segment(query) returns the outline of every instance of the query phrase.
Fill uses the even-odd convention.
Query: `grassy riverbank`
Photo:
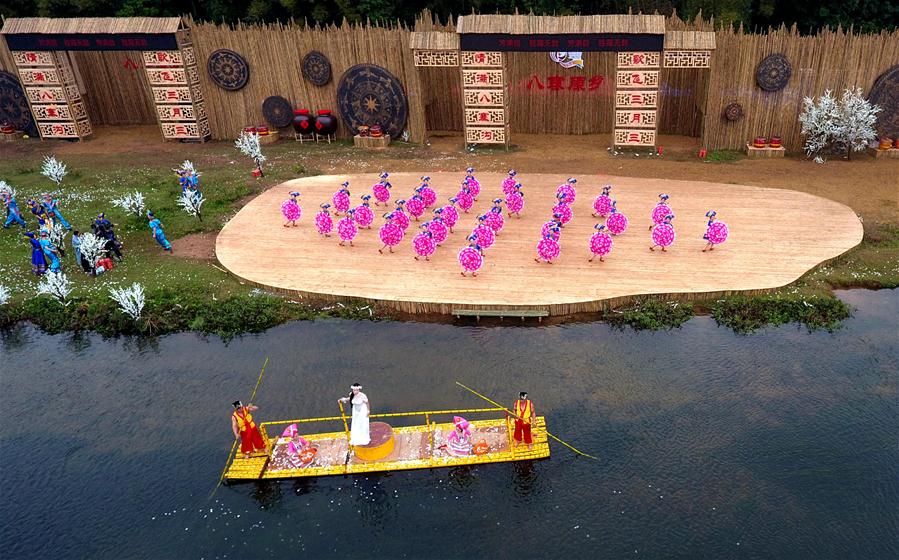
[[[59,194],[62,212],[75,228],[86,232],[98,212],[105,211],[125,245],[125,260],[113,272],[94,278],[78,272],[69,252],[65,267],[74,289],[66,306],[46,296],[36,296],[38,280],[30,273],[30,250],[18,227],[0,231],[0,283],[13,291],[10,303],[0,308],[0,327],[21,320],[30,321],[51,332],[90,329],[106,334],[129,333],[158,334],[186,330],[228,335],[259,331],[284,322],[333,315],[361,318],[383,318],[385,312],[349,303],[344,306],[298,302],[254,290],[219,268],[211,257],[214,234],[251,196],[285,180],[313,174],[404,169],[457,169],[472,160],[482,169],[534,166],[527,171],[541,172],[532,149],[526,146],[511,153],[486,152],[472,156],[447,143],[432,147],[399,144],[384,153],[358,152],[346,143],[301,145],[286,141],[263,149],[270,159],[265,178],[257,181],[250,177],[251,164],[228,143],[157,146],[155,136],[147,144],[123,142],[119,150],[97,142],[93,151],[91,143],[33,143],[1,150],[0,178],[16,187],[18,201],[27,218],[27,200],[49,190]],[[742,333],[771,324],[797,321],[811,328],[834,328],[849,312],[829,291],[833,288],[860,287],[899,287],[899,224],[877,211],[854,207],[865,221],[865,240],[859,247],[770,296],[729,298],[721,301],[672,304],[650,301],[604,314],[601,318],[617,325],[653,329],[678,327],[695,313],[710,313],[722,324]],[[205,201],[202,222],[179,209],[175,202],[180,190],[171,168],[187,157],[200,169]],[[175,255],[163,253],[151,236],[145,219],[129,216],[110,201],[132,191],[141,191],[175,246]],[[109,288],[126,286],[139,281],[148,292],[144,316],[137,324],[123,315],[109,297]],[[58,191],[39,173],[43,156],[54,153],[71,171]],[[707,173],[708,166],[682,160],[648,164],[679,168],[685,177]],[[641,162],[617,161],[621,174],[641,175],[646,171]],[[739,162],[714,168],[733,168],[733,182],[744,182],[745,171]],[[265,232],[248,232],[258,238],[263,259],[266,241]],[[861,179],[868,172],[865,161],[852,164]],[[820,167],[803,167],[803,171],[820,172]],[[33,229],[37,220],[27,220]]]

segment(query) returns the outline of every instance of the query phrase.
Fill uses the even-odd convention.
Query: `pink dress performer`
[[[707,229],[703,237],[707,241],[707,245],[703,250],[703,252],[714,250],[715,246],[724,243],[728,236],[728,227],[724,222],[716,221],[716,211],[710,211],[705,215],[709,219],[707,225]]]
[[[454,428],[447,436],[445,445],[441,446],[448,454],[456,456],[464,456],[472,454],[471,432],[469,428],[470,424],[464,417],[455,416],[453,420]]]
[[[406,202],[403,198],[396,201],[396,207],[392,214],[394,216],[392,220],[395,223],[405,232],[408,228],[410,224],[410,220],[405,211],[405,206]]]
[[[428,223],[429,225],[428,229],[432,235],[434,241],[437,246],[441,245],[445,241],[448,236],[448,230],[441,216],[442,214],[441,209],[437,209],[435,212],[435,217]]]
[[[554,215],[558,214],[560,217],[560,222],[562,227],[572,219],[573,213],[568,199],[566,193],[558,193],[557,197],[559,201],[557,205],[553,209]]]
[[[578,182],[575,178],[568,178],[565,184],[560,185],[557,190],[557,199],[560,194],[565,194],[565,201],[570,204],[574,204],[576,197],[576,189],[574,185]]]
[[[506,200],[505,201],[509,217],[515,214],[517,218],[520,218],[520,213],[524,205],[524,195],[521,191],[521,183],[516,183],[514,190],[506,196]]]
[[[502,190],[505,196],[507,197],[516,191],[517,180],[515,178],[518,173],[514,170],[510,170],[508,173],[508,177],[503,180],[502,185]]]
[[[602,194],[596,197],[593,206],[594,210],[593,217],[607,217],[611,212],[611,203],[612,201],[609,193],[612,187],[611,185],[607,185],[602,189]]]
[[[335,215],[339,215],[347,212],[350,208],[350,192],[348,188],[349,182],[344,182],[339,190],[333,195],[332,199],[335,209]]]
[[[450,233],[453,233],[453,228],[458,221],[459,215],[455,205],[457,198],[453,198],[449,199],[451,204],[445,206],[438,210],[442,210],[441,217],[444,224],[448,228]]]
[[[592,262],[597,255],[600,257],[600,261],[604,262],[604,256],[611,251],[613,241],[611,235],[605,232],[606,226],[601,224],[595,224],[594,228],[598,231],[590,237],[590,248],[592,255],[588,261]]]
[[[281,206],[281,213],[287,221],[283,226],[286,227],[297,227],[296,221],[301,217],[301,208],[298,203],[297,198],[300,194],[299,192],[293,191],[289,193],[291,198],[283,202]]]
[[[481,186],[478,180],[474,176],[473,174],[475,170],[473,167],[468,167],[466,170],[466,177],[464,183],[466,184],[471,195],[474,200],[477,200],[478,195],[480,194]]]
[[[495,234],[499,234],[504,226],[504,219],[502,215],[503,211],[502,206],[502,199],[498,198],[493,201],[494,205],[492,209],[485,214],[485,224],[493,230]]]
[[[626,216],[618,212],[616,206],[616,201],[612,200],[610,214],[606,221],[606,226],[612,235],[620,235],[626,231],[628,224],[628,220]]]
[[[389,173],[385,172],[381,172],[379,183],[374,184],[372,187],[373,194],[376,200],[375,205],[377,206],[382,203],[386,205],[390,198],[390,189],[392,186],[388,180]]]
[[[374,214],[370,207],[370,203],[371,195],[366,194],[361,197],[363,203],[354,209],[354,214],[355,220],[359,227],[362,228],[370,229],[374,219]]]
[[[394,222],[395,217],[395,213],[388,213],[383,216],[388,220],[379,230],[379,236],[384,245],[383,247],[379,249],[379,253],[383,253],[383,248],[389,248],[389,252],[393,253],[393,247],[397,246],[404,239],[404,230],[399,227],[399,225]]]
[[[348,210],[345,216],[338,221],[337,226],[338,235],[341,241],[340,241],[339,245],[343,246],[346,241],[349,241],[350,246],[353,246],[353,240],[357,234],[358,230],[354,218],[354,210]]]
[[[462,186],[456,197],[456,202],[463,211],[463,212],[468,213],[473,206],[474,198],[465,182],[463,182]]]
[[[554,214],[553,219],[550,221],[543,224],[541,231],[541,235],[545,238],[548,234],[556,241],[560,240],[561,230],[561,216],[558,214]]]
[[[476,235],[478,240],[478,245],[484,249],[491,247],[495,241],[495,233],[486,223],[486,215],[482,215],[478,217],[479,223],[472,232],[472,234]]]
[[[429,261],[430,255],[434,253],[436,248],[436,244],[429,229],[430,223],[425,221],[419,228],[423,230],[414,237],[412,242],[413,248],[416,254],[414,257],[417,260],[422,257]]]
[[[668,215],[673,215],[673,210],[666,204],[670,196],[666,194],[659,194],[659,201],[652,211],[651,216],[652,223],[648,229],[651,229],[664,222]]]
[[[418,222],[419,217],[424,213],[425,207],[422,197],[416,193],[412,198],[408,200],[406,204],[406,208],[411,216]]]
[[[316,214],[314,219],[317,231],[321,235],[325,237],[330,237],[333,227],[333,221],[331,217],[329,209],[331,205],[328,203],[324,203],[320,205],[321,210]]]
[[[461,250],[458,255],[458,259],[462,269],[461,275],[465,276],[470,272],[474,277],[483,264],[483,252],[481,248],[477,243],[477,235],[473,234],[468,237],[469,245]]]
[[[416,189],[416,193],[421,196],[423,203],[426,208],[430,208],[437,202],[437,193],[429,186],[430,177],[428,176],[421,177],[422,185]]]
[[[666,251],[666,247],[670,246],[674,243],[675,237],[675,231],[671,223],[675,216],[670,214],[665,217],[664,221],[653,228],[651,234],[653,245],[649,247],[651,251],[655,251],[655,247],[661,247],[663,253]]]
[[[538,255],[535,259],[536,262],[545,262],[552,265],[552,261],[558,257],[560,253],[560,243],[549,234],[538,242],[537,247],[537,253]]]

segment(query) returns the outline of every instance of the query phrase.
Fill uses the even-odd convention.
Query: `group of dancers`
[[[332,216],[341,218],[335,223],[340,245],[352,244],[360,229],[371,229],[376,216],[371,205],[385,207],[384,220],[378,231],[382,246],[378,251],[391,253],[404,239],[412,220],[419,222],[419,231],[412,239],[414,258],[427,260],[444,244],[458,222],[460,212],[468,214],[481,192],[482,185],[474,176],[474,168],[469,167],[455,196],[450,197],[446,205],[438,205],[438,195],[430,183],[430,177],[423,176],[419,185],[408,199],[396,199],[390,211],[391,186],[388,172],[383,172],[369,193],[361,195],[361,203],[352,208],[349,182],[344,182],[329,202],[322,203],[313,221],[320,236],[330,237],[335,226]],[[503,197],[494,199],[491,210],[477,217],[477,222],[457,256],[462,276],[475,276],[484,265],[486,250],[492,246],[505,224],[504,214],[520,218],[524,205],[524,194],[516,170],[511,170],[501,184]],[[550,264],[561,255],[561,233],[574,216],[573,205],[577,197],[577,178],[570,178],[557,188],[551,219],[543,224],[537,244],[535,261]],[[601,263],[613,248],[613,237],[624,234],[628,227],[628,218],[617,209],[617,202],[611,195],[612,185],[606,185],[594,200],[592,217],[603,219],[594,225],[595,232],[588,239],[589,263],[598,256]],[[650,235],[652,243],[650,251],[660,248],[663,253],[675,242],[674,214],[669,203],[669,195],[662,193],[651,213]],[[703,252],[712,250],[727,239],[728,229],[726,224],[717,220],[717,212],[710,210],[705,214],[708,219]],[[300,192],[293,191],[280,207],[287,227],[295,227],[302,214],[299,200]],[[421,218],[429,211],[433,213],[428,219]]]

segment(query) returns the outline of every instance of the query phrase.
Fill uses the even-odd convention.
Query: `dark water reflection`
[[[106,340],[94,335],[48,336],[25,326],[0,338],[4,421],[0,423],[0,481],[3,487],[1,557],[8,558],[564,557],[605,558],[894,558],[899,556],[899,504],[897,291],[841,293],[857,310],[837,334],[809,333],[791,326],[740,337],[702,317],[671,333],[618,332],[600,323],[537,328],[486,328],[410,323],[382,324],[333,320],[293,324],[229,343],[184,333],[155,340]],[[227,486],[208,500],[230,445],[229,402],[248,396],[265,355],[272,358],[258,400],[262,419],[334,415],[336,399],[352,381],[362,381],[378,412],[482,406],[454,385],[455,379],[509,402],[521,387],[529,391],[554,432],[603,460],[587,462],[555,444],[552,459],[540,462]]]

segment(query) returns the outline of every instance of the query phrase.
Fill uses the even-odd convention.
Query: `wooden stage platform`
[[[838,256],[861,242],[864,228],[853,211],[845,205],[801,192],[738,185],[593,175],[579,176],[573,220],[562,230],[561,255],[552,265],[534,262],[542,224],[550,218],[556,189],[568,176],[518,172],[526,200],[521,219],[508,218],[494,245],[486,250],[485,264],[476,277],[461,277],[457,256],[480,213],[488,211],[494,198],[502,197],[500,184],[505,174],[475,174],[483,188],[470,214],[462,214],[454,232],[428,261],[414,261],[411,240],[418,232],[414,221],[394,254],[379,254],[383,207],[372,207],[377,217],[371,230],[360,230],[352,246],[339,246],[336,231],[329,239],[318,236],[313,221],[314,215],[344,181],[349,181],[353,207],[378,179],[376,174],[312,177],[285,182],[256,197],[225,225],[216,241],[216,257],[225,268],[246,281],[273,291],[327,299],[354,298],[388,305],[403,312],[451,314],[454,309],[537,310],[557,315],[596,311],[627,302],[633,296],[652,294],[684,299],[769,290],[789,284],[820,263]],[[629,220],[628,231],[615,238],[611,254],[590,264],[588,243],[598,219],[591,217],[593,201],[605,184],[613,184],[612,196]],[[650,212],[662,192],[669,194],[677,238],[667,252],[650,252]],[[728,241],[711,252],[703,253],[706,212],[712,208],[730,228]],[[456,192],[465,173],[429,173],[441,205]],[[411,197],[422,173],[392,173],[391,200]],[[302,216],[297,227],[286,228],[279,207],[293,189],[301,193]]]

